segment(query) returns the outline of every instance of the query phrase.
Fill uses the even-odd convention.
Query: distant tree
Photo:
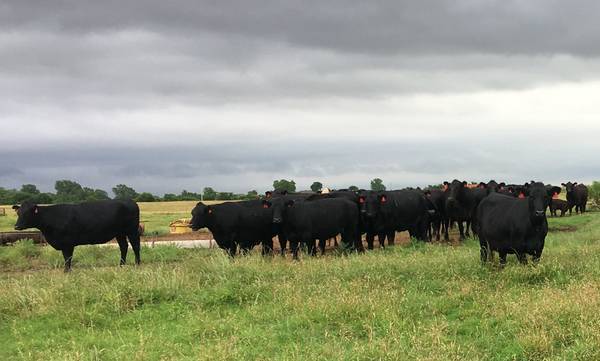
[[[123,200],[130,199],[136,199],[138,195],[138,193],[132,188],[128,186],[123,184],[119,184],[112,188],[112,190],[115,195],[115,199]]]
[[[295,181],[291,180],[288,180],[290,181],[283,179],[279,180],[275,180],[273,183],[273,189],[278,190],[285,190],[291,193],[296,191],[296,185]]]
[[[21,188],[20,192],[27,193],[34,195],[36,194],[40,194],[40,192],[37,188],[36,185],[30,184],[23,184]]]
[[[315,182],[314,181],[310,187],[310,189],[314,192],[318,192],[322,190],[323,186],[324,185],[320,182],[316,181]]]
[[[107,192],[103,190],[99,189],[94,189],[86,187],[84,187],[83,190],[83,199],[80,200],[90,201],[105,200],[111,199],[110,198]]]
[[[206,200],[215,200],[217,196],[217,192],[212,188],[210,187],[205,187],[203,190],[203,199]]]
[[[245,197],[245,199],[250,200],[257,199],[259,198],[258,193],[256,190],[251,190],[249,191],[248,191]]]
[[[177,195],[170,193],[165,193],[163,197],[163,201],[175,201],[179,200],[177,196]]]
[[[55,201],[57,203],[65,203],[82,201],[84,198],[84,191],[81,185],[75,181],[67,180],[57,180],[55,183],[55,188],[56,192]]]
[[[385,185],[384,185],[382,180],[380,178],[376,178],[371,181],[371,190],[376,191],[385,191],[386,189]]]
[[[143,192],[139,194],[136,199],[137,202],[154,202],[156,201],[156,197],[150,193],[148,192]]]
[[[188,190],[183,190],[178,198],[180,199],[178,200],[188,200],[186,201],[195,200],[200,200],[202,199],[202,195],[197,193],[186,191]]]
[[[232,200],[235,198],[233,193],[229,192],[218,192],[216,198],[216,200]]]
[[[352,185],[348,187],[348,190],[355,192],[359,191],[359,188],[356,186]]]

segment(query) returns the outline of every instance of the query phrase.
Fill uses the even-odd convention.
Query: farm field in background
[[[145,224],[145,232],[146,236],[161,235],[169,234],[169,223],[174,220],[182,218],[191,218],[191,211],[199,201],[176,201],[174,202],[139,202],[140,212],[140,221]],[[0,216],[0,232],[14,231],[14,225],[17,219],[16,214],[9,204],[0,207],[5,208],[6,216]],[[222,203],[222,201],[205,201],[204,204],[217,204]]]
[[[479,264],[479,243],[471,239],[458,246],[412,242],[386,249],[345,256],[332,252],[323,257],[309,258],[304,255],[299,263],[277,257],[263,259],[255,249],[250,256],[229,260],[220,250],[180,249],[171,246],[143,247],[141,266],[118,267],[118,249],[82,245],[76,249],[73,273],[63,274],[61,252],[23,242],[11,247],[0,248],[0,360],[70,360],[85,359],[120,360],[125,356],[140,360],[235,360],[272,359],[289,360],[376,359],[399,360],[600,360],[600,212],[591,212],[584,215],[549,219],[550,229],[541,263],[537,266],[522,266],[510,255],[506,269]]]

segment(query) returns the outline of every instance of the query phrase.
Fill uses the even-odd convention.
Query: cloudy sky
[[[331,187],[368,186],[369,180],[378,176],[391,188],[428,184],[450,179],[559,182],[567,180],[588,181],[600,178],[600,21],[600,1],[560,0],[281,1],[240,0],[236,1],[86,1],[82,0],[42,1],[21,0],[0,2],[0,186],[16,187],[29,182],[51,191],[56,179],[73,179],[85,185],[108,190],[117,183],[126,183],[140,191],[163,192],[199,191],[206,186],[228,191],[267,190],[274,179],[292,178],[304,189],[316,179]]]

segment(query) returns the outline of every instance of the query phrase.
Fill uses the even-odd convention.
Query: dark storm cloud
[[[36,183],[49,191],[56,179],[74,179],[86,185],[107,189],[121,182],[154,192],[199,190],[204,186],[241,191],[268,188],[273,179],[293,177],[304,188],[317,178],[332,186],[367,185],[370,178],[381,176],[395,187],[433,183],[450,178],[484,179],[489,177],[516,182],[532,179],[559,180],[567,175],[589,180],[598,175],[592,156],[600,150],[595,144],[582,146],[582,139],[599,129],[591,125],[597,108],[587,99],[600,75],[600,23],[596,20],[600,3],[593,1],[432,1],[157,1],[17,1],[0,4],[0,122],[4,140],[0,144],[0,185],[16,187],[23,183]],[[521,134],[538,134],[543,140],[560,135],[561,142],[539,142]],[[565,83],[576,84],[571,88],[543,92]]]
[[[151,29],[157,32],[171,32],[191,36],[199,32],[210,32],[285,42],[302,46],[327,48],[350,52],[407,53],[471,52],[516,53],[534,54],[543,53],[567,53],[585,55],[597,54],[600,29],[596,18],[600,4],[591,0],[576,0],[567,2],[556,0],[509,1],[491,0],[476,1],[470,0],[372,1],[313,1],[299,2],[277,1],[159,1],[71,1],[17,1],[2,5],[0,22],[7,29],[47,29],[78,34],[118,29]]]

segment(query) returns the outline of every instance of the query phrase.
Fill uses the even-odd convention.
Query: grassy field
[[[90,246],[80,247],[75,252],[74,271],[70,274],[62,274],[62,260],[58,251],[24,242],[12,247],[0,247],[0,360],[253,360],[592,360],[600,358],[600,213],[589,213],[583,216],[550,219],[551,232],[539,266],[520,266],[512,255],[505,270],[479,264],[478,244],[473,239],[460,246],[415,243],[358,255],[332,255],[295,262],[277,257],[264,259],[255,251],[249,256],[230,261],[217,250],[183,250],[165,246],[142,249],[143,266],[118,268],[117,249]]]

